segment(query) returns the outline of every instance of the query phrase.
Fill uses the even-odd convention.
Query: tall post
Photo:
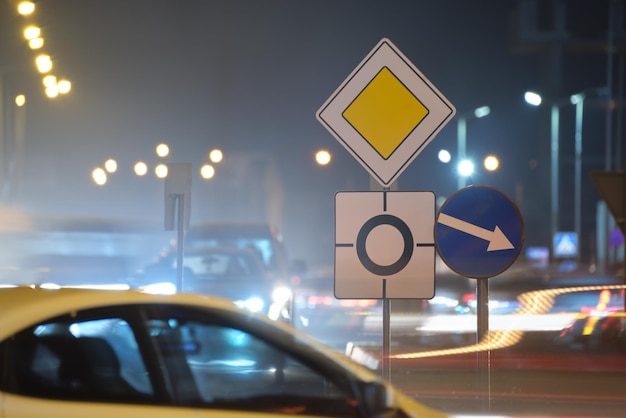
[[[4,199],[5,182],[6,180],[4,172],[5,166],[5,156],[6,152],[5,135],[5,125],[6,121],[5,116],[5,106],[4,83],[4,76],[1,67],[0,70],[0,201]]]
[[[550,230],[551,234],[550,239],[551,243],[558,229],[559,205],[559,108],[557,103],[551,105],[551,186],[550,190],[551,196],[551,213]]]
[[[176,288],[178,293],[183,291],[184,275],[184,268],[183,264],[184,253],[184,249],[185,213],[185,194],[176,194],[175,199],[177,206],[177,282]]]
[[[391,342],[391,300],[386,295],[386,279],[383,279],[383,284],[384,288],[383,292],[382,333],[383,340],[382,355],[381,374],[383,379],[388,382],[391,382],[391,352],[390,348]],[[376,182],[374,178],[370,176],[370,190],[375,191],[383,191],[398,190],[398,182],[396,181],[391,184],[390,187],[383,187]]]
[[[581,239],[581,187],[582,159],[582,133],[583,117],[584,95],[582,95],[576,102],[576,114],[575,137],[575,188],[574,217],[575,231],[580,244]],[[577,259],[580,260],[580,249],[577,253]]]
[[[457,121],[457,146],[458,160],[457,164],[464,160],[466,157],[466,149],[467,121],[464,116],[460,116]],[[458,184],[457,188],[460,189],[465,186],[465,180],[462,176],[458,176]]]

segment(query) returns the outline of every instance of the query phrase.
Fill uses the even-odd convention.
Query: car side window
[[[22,331],[9,340],[5,341],[5,351],[8,356],[8,376],[13,376],[7,387],[8,392],[27,396],[86,401],[129,402],[141,402],[152,399],[154,393],[144,363],[139,353],[134,335],[127,323],[123,319],[117,318],[77,321],[67,318],[40,324]]]
[[[182,318],[178,316],[151,321],[151,334],[160,351],[171,365],[176,365],[176,371],[187,370],[195,383],[186,387],[194,392],[179,391],[180,403],[212,408],[246,410],[260,412],[350,417],[359,416],[357,403],[350,391],[342,389],[326,374],[307,365],[283,350],[250,333],[220,324]],[[179,380],[175,386],[183,387]]]

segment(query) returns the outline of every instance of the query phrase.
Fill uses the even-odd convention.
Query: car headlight
[[[235,304],[240,307],[248,310],[252,312],[260,312],[264,309],[265,305],[264,301],[258,297],[253,297],[243,300],[239,300],[235,301]]]
[[[277,304],[284,304],[292,298],[292,293],[291,289],[285,286],[279,286],[274,289],[272,293],[272,301]]]

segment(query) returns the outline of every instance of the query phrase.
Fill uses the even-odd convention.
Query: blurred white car
[[[328,417],[444,417],[440,413],[412,400],[370,371],[286,325],[238,307],[228,300],[192,294],[157,295],[131,290],[118,291],[62,288],[54,290],[26,287],[0,288],[0,416],[4,418],[25,417],[170,417],[270,417],[291,414]]]
[[[283,281],[278,279],[268,271],[258,254],[254,250],[234,247],[199,247],[186,250],[182,258],[184,271],[182,292],[216,296],[235,301],[239,305],[247,308],[251,311],[265,313],[273,319],[289,322],[291,306],[291,288]],[[136,276],[134,286],[150,293],[170,294],[177,291],[177,252],[172,250],[165,252],[156,260]]]

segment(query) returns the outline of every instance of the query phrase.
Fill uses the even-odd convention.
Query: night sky
[[[465,115],[477,106],[489,105],[492,113],[486,118],[468,120],[467,154],[480,159],[489,152],[501,158],[501,169],[495,173],[477,173],[470,181],[500,188],[517,202],[525,218],[528,244],[543,246],[549,213],[549,111],[545,108],[530,108],[522,102],[523,91],[532,88],[560,97],[607,84],[607,54],[593,46],[584,51],[574,41],[559,55],[557,76],[548,43],[533,43],[519,35],[518,12],[523,1],[505,0],[378,1],[334,0],[222,0],[61,0],[36,2],[35,22],[42,27],[46,52],[52,56],[58,76],[66,76],[74,83],[69,95],[46,100],[21,31],[25,20],[16,14],[12,1],[0,0],[0,63],[3,69],[5,104],[14,91],[24,91],[28,98],[24,167],[24,191],[10,202],[31,213],[44,216],[103,217],[161,221],[163,214],[163,183],[155,179],[135,178],[130,168],[135,160],[156,161],[154,146],[163,141],[173,149],[169,162],[192,162],[195,174],[211,148],[221,148],[226,157],[212,184],[193,178],[192,222],[230,218],[268,218],[280,225],[293,258],[332,262],[334,231],[334,194],[341,190],[368,190],[369,175],[314,117],[317,110],[382,37],[390,39],[457,109],[457,115]],[[399,190],[433,190],[438,197],[446,197],[458,188],[454,169],[436,160],[440,148],[456,149],[456,118],[446,126],[398,179]],[[605,114],[603,107],[590,99],[585,121],[585,173],[605,164]],[[601,40],[607,30],[595,22],[606,16],[606,2],[571,1],[567,27],[575,36]],[[112,156],[121,166],[103,188],[92,183],[90,171]],[[571,157],[563,156],[563,199],[571,197]],[[320,147],[332,151],[334,160],[328,167],[318,167],[312,157]],[[573,106],[563,108],[563,135],[572,138]],[[533,27],[550,27],[545,7]],[[590,185],[585,185],[585,196],[594,206],[598,196]],[[563,145],[563,153],[572,155],[571,145]],[[5,143],[4,162],[10,159]],[[596,215],[590,212],[583,217],[593,220]],[[587,21],[578,16],[597,16]]]

